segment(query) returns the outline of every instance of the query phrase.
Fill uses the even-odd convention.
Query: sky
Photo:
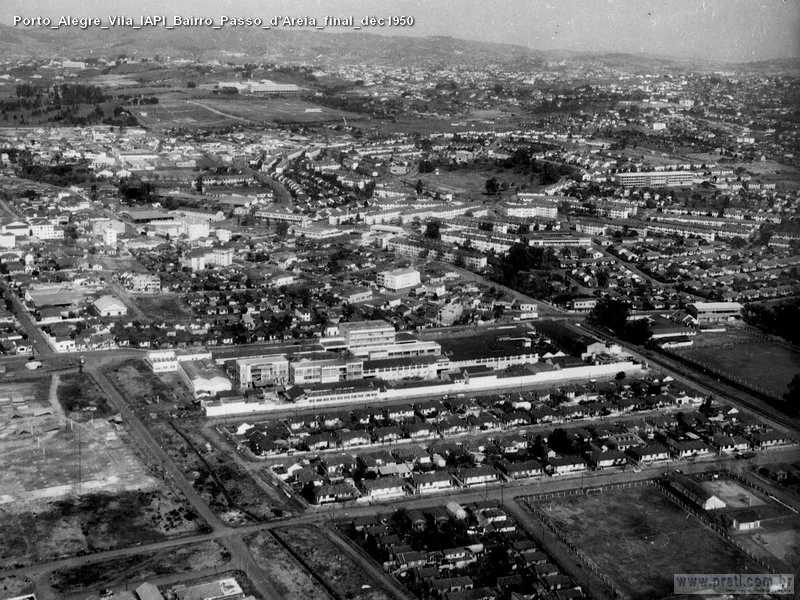
[[[0,5],[0,22],[11,26],[14,16],[95,16],[152,14],[156,15],[268,17],[278,15],[322,17],[326,15],[363,17],[372,16],[411,15],[416,22],[411,29],[384,29],[379,33],[406,33],[412,35],[444,35],[481,41],[514,43],[541,50],[564,50],[598,52],[621,52],[683,58],[702,58],[735,62],[800,56],[800,0],[395,0],[1,0]]]

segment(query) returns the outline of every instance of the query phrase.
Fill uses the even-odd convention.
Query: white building
[[[377,281],[378,285],[390,290],[395,291],[417,286],[421,283],[420,272],[412,268],[400,268],[392,270],[380,272],[377,276]]]
[[[123,302],[115,297],[110,295],[104,295],[93,301],[93,306],[100,317],[117,317],[127,315],[127,308]]]
[[[203,359],[199,360],[179,361],[178,371],[185,383],[196,397],[213,395],[232,390],[232,384],[222,369],[209,359]]]
[[[344,337],[345,343],[348,349],[369,346],[376,346],[390,344],[394,343],[396,333],[394,327],[385,321],[375,320],[371,321],[360,321],[339,323],[339,333]]]

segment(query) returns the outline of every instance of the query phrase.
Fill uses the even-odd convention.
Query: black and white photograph
[[[800,0],[3,0],[0,4],[0,600],[715,600],[800,598],[800,262]]]

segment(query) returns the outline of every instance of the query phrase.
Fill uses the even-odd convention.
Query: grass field
[[[731,328],[725,333],[705,333],[697,336],[693,346],[685,349],[679,349],[676,353],[752,388],[779,398],[783,396],[791,379],[800,372],[800,353],[794,351],[788,346],[758,335],[742,328]]]
[[[107,560],[74,568],[55,570],[50,576],[50,586],[61,595],[78,594],[105,588],[113,589],[123,587],[160,576],[178,574],[224,566],[229,560],[229,554],[217,541],[209,541],[150,553],[134,555],[122,558]]]
[[[183,500],[171,492],[159,489],[145,492],[102,493],[85,495],[79,498],[71,497],[48,503],[36,511],[18,512],[0,512],[0,568],[7,568],[52,560],[58,558],[160,541],[169,537],[197,532],[200,526],[196,516],[184,506]]]
[[[313,526],[275,529],[276,534],[297,554],[307,567],[323,578],[339,597],[354,600],[389,600],[389,595],[377,585],[358,565],[327,538],[324,532]]]
[[[332,598],[329,594],[299,562],[292,557],[270,532],[265,531],[258,533],[247,539],[247,544],[257,564],[264,569],[284,600],[303,600],[310,598],[322,600]]]
[[[599,495],[589,496],[578,495],[540,503],[539,507],[572,542],[590,557],[628,598],[645,599],[665,597],[673,592],[673,573],[732,573],[751,572],[759,570],[738,549],[724,541],[677,507],[654,487],[644,486],[620,490],[609,490]]]
[[[160,95],[158,104],[133,107],[129,110],[143,126],[156,128],[187,127],[222,127],[239,124],[290,123],[299,123],[310,124],[359,118],[357,114],[324,107],[296,98],[244,96],[213,96],[194,94],[176,94]]]
[[[500,182],[508,184],[509,190],[503,193],[504,196],[514,195],[516,191],[535,192],[541,188],[536,175],[528,176],[516,173],[512,169],[494,168],[461,168],[450,171],[446,166],[439,169],[439,174],[430,173],[414,175],[410,177],[415,183],[418,178],[422,180],[428,190],[450,193],[478,200],[494,200],[498,198],[486,196],[486,179],[494,177]]]
[[[159,295],[157,296],[134,296],[134,300],[136,304],[145,315],[156,321],[179,322],[189,319],[192,314],[190,309],[181,300],[179,296],[175,295]]]

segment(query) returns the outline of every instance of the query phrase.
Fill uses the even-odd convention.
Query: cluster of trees
[[[525,173],[538,175],[540,184],[545,185],[549,185],[557,182],[563,176],[568,176],[573,173],[573,169],[566,165],[546,161],[538,160],[533,157],[531,150],[524,148],[518,148],[509,158],[500,162],[501,166],[508,169],[514,169]]]
[[[742,312],[743,318],[746,322],[768,333],[780,336],[793,344],[800,344],[800,299],[796,298],[783,303],[771,305],[753,303],[745,305]]]
[[[628,320],[630,309],[628,303],[620,300],[607,297],[600,300],[595,307],[589,317],[590,322],[609,329],[620,338],[635,344],[644,344],[651,338],[652,332],[648,319],[640,319]]]
[[[559,261],[554,250],[549,248],[532,247],[517,243],[513,245],[507,254],[498,258],[493,261],[493,279],[504,285],[528,295],[538,298],[545,298],[551,296],[554,290],[552,282],[559,277],[553,271],[559,267]]]

